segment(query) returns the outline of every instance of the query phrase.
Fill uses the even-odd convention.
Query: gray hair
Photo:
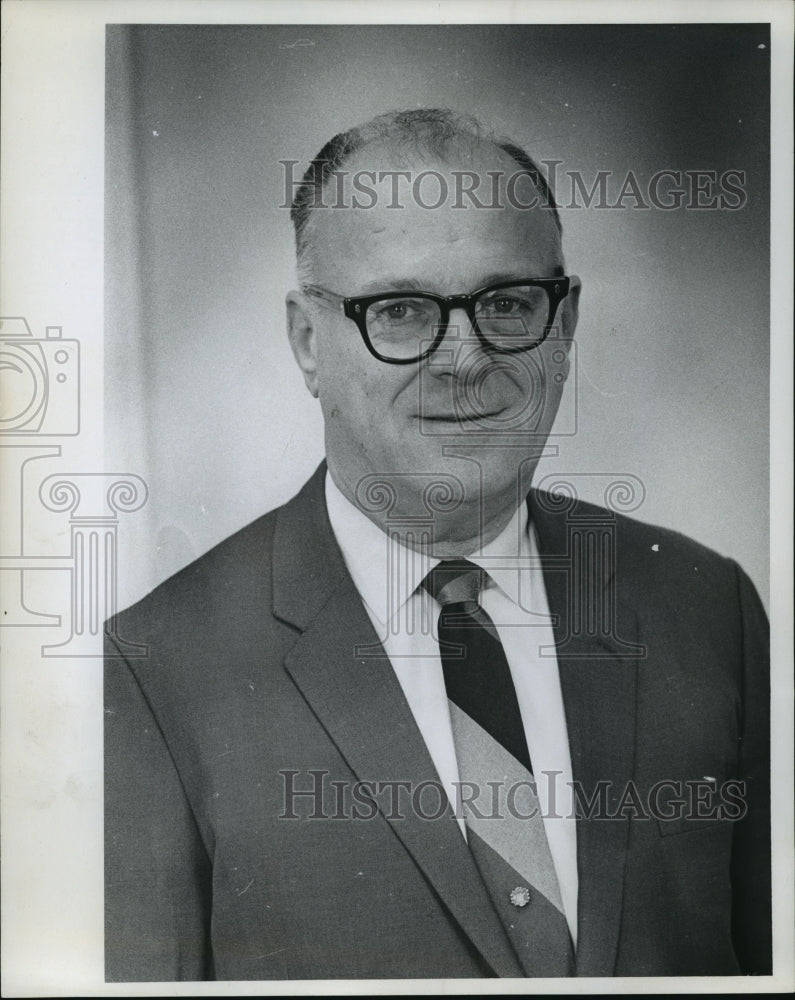
[[[414,151],[424,150],[436,155],[444,155],[454,141],[463,139],[475,144],[492,143],[513,158],[520,167],[518,173],[527,175],[540,193],[551,212],[558,232],[562,234],[562,226],[553,194],[547,179],[527,152],[515,142],[499,138],[487,132],[476,118],[449,110],[432,108],[388,112],[334,136],[311,161],[294,196],[291,207],[291,219],[294,226],[299,273],[307,273],[308,240],[307,229],[312,207],[321,203],[325,184],[348,159],[369,143],[380,140]]]

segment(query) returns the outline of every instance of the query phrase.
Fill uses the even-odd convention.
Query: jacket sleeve
[[[746,783],[745,793],[747,812],[735,825],[731,867],[732,889],[732,931],[735,949],[742,971],[747,974],[770,974],[772,970],[771,897],[770,766],[770,706],[769,629],[766,616],[754,587],[744,572],[735,566],[743,629],[743,709],[739,755],[740,775]]]
[[[211,867],[191,810],[163,735],[128,664],[111,647],[105,662],[104,701],[105,802],[105,978],[107,982],[197,980],[208,979]]]

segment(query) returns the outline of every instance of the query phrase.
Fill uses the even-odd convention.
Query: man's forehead
[[[527,173],[511,155],[491,141],[464,135],[455,137],[440,146],[429,147],[420,143],[392,142],[381,139],[370,142],[352,154],[326,183],[324,201],[330,204],[341,203],[340,194],[345,193],[344,206],[352,204],[354,196],[358,205],[369,204],[377,194],[376,207],[390,207],[391,211],[415,208],[431,211],[447,206],[455,206],[457,211],[482,210],[479,206],[510,207],[528,206],[534,198],[541,205],[545,204],[544,198]]]
[[[533,270],[562,263],[559,234],[546,200],[519,163],[493,143],[468,140],[449,143],[442,151],[373,141],[352,155],[326,183],[322,204],[310,210],[309,242],[323,271],[344,272],[346,259],[360,267],[362,253],[380,258],[393,267],[400,263],[400,254],[410,251],[412,261],[444,264],[433,257],[441,253],[454,266],[464,266],[472,255],[500,257],[503,268],[513,262]]]

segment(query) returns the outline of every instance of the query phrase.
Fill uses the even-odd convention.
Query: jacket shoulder
[[[578,499],[574,501],[553,493],[534,491],[534,504],[544,520],[547,512],[567,522],[567,531],[576,530],[576,526],[601,526],[601,530],[613,536],[616,566],[625,584],[647,589],[650,584],[668,588],[684,587],[688,592],[692,584],[699,590],[716,590],[736,595],[738,576],[746,577],[735,561],[677,530],[646,522],[624,513]]]
[[[617,510],[579,499],[571,500],[566,496],[541,490],[533,490],[534,503],[540,510],[555,513],[565,517],[573,522],[615,524],[617,532],[625,543],[641,545],[659,545],[661,550],[663,542],[677,552],[686,552],[708,559],[716,559],[726,561],[726,557],[692,538],[676,530],[649,523]]]
[[[142,629],[149,633],[160,626],[174,630],[183,612],[194,622],[206,610],[217,609],[219,604],[244,606],[248,601],[246,596],[255,594],[265,600],[270,590],[270,568],[275,527],[281,508],[277,508],[263,515],[220,542],[157,586],[145,596],[117,616],[117,626],[123,635],[139,634]]]

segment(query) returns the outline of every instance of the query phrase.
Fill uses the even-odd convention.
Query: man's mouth
[[[417,419],[425,422],[448,423],[464,424],[468,423],[479,422],[499,417],[503,412],[503,408],[485,412],[469,412],[463,411],[427,413],[423,412],[417,415]]]

